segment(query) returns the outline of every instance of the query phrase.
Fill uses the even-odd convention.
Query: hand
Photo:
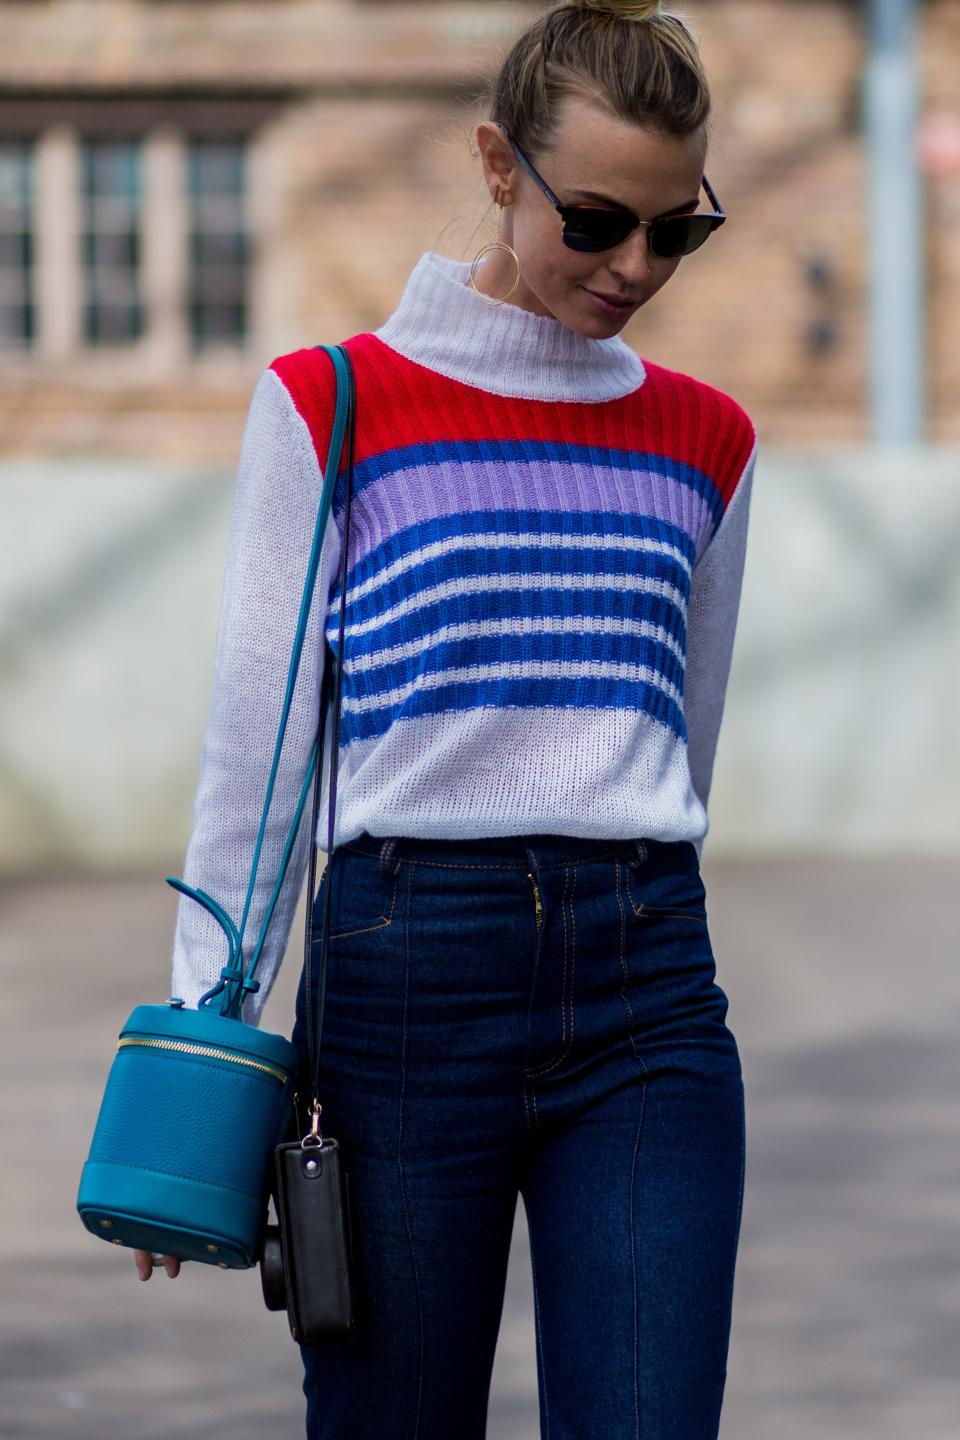
[[[149,1250],[134,1249],[134,1257],[141,1280],[148,1280],[153,1272],[152,1254]],[[164,1267],[168,1276],[173,1279],[180,1273],[181,1259],[168,1255],[164,1255]]]

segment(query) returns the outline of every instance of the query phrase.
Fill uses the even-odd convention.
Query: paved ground
[[[960,926],[956,905],[960,868],[956,861],[704,863],[718,978],[730,999],[728,1022],[738,1037],[747,1085],[748,1167],[722,1440],[959,1440],[960,1426]],[[145,881],[21,883],[0,888],[2,1226],[0,1230],[0,1437],[4,1440],[106,1440],[113,1435],[150,1440],[299,1440],[303,1433],[299,1357],[282,1316],[264,1310],[257,1273],[187,1266],[173,1283],[161,1274],[140,1283],[129,1254],[100,1244],[84,1231],[74,1210],[76,1186],[120,1023],[138,1001],[164,999],[175,896],[161,876]],[[538,1440],[532,1307],[523,1213],[520,1205],[490,1405],[489,1440]],[[292,966],[279,980],[263,1021],[268,1028],[287,1029],[297,975]]]

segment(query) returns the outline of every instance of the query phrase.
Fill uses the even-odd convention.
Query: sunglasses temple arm
[[[716,215],[725,219],[726,213],[721,205],[717,196],[705,173],[703,176],[703,184],[714,210]]]

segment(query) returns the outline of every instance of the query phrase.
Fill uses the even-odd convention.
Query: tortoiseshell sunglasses
[[[512,138],[506,125],[498,121],[518,159],[563,219],[562,240],[569,248],[582,252],[598,253],[618,246],[636,228],[642,225],[648,227],[648,242],[652,253],[662,258],[677,258],[691,253],[700,247],[714,230],[724,223],[727,216],[705,174],[702,178],[702,184],[714,209],[712,214],[699,213],[683,215],[665,214],[646,222],[624,207],[617,209],[581,204],[563,205]]]

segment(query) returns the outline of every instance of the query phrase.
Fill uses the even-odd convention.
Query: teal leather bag
[[[203,905],[224,931],[229,955],[217,984],[200,998],[194,1010],[175,997],[166,1004],[138,1004],[121,1029],[78,1190],[77,1209],[86,1229],[111,1243],[231,1268],[252,1268],[261,1259],[276,1146],[284,1141],[293,1120],[298,1056],[290,1039],[242,1021],[242,1008],[247,995],[260,989],[254,976],[313,781],[318,788],[324,717],[321,698],[320,727],[259,939],[244,971],[243,939],[341,456],[348,418],[353,416],[354,382],[352,366],[341,346],[316,346],[329,355],[336,373],[337,396],[324,480],[288,676],[285,698],[253,859],[243,915],[239,927],[210,894],[170,876],[165,882]],[[325,615],[318,618],[322,645]]]

